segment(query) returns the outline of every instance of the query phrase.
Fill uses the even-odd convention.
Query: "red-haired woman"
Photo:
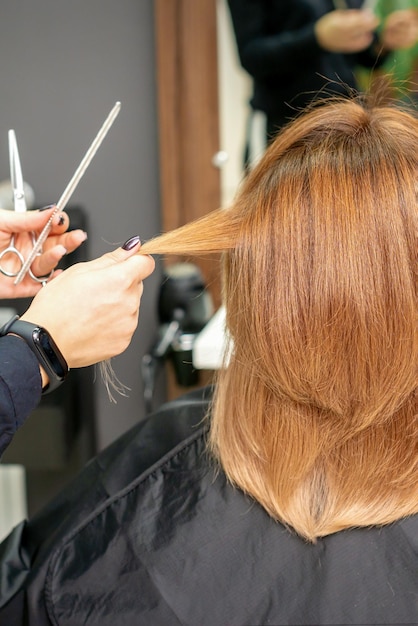
[[[213,397],[209,389],[170,403],[100,454],[62,495],[30,522],[17,528],[1,547],[2,585],[0,617],[5,624],[120,625],[227,625],[418,624],[418,426],[417,422],[418,204],[418,121],[414,115],[393,107],[373,106],[351,100],[329,102],[300,117],[279,134],[255,169],[246,177],[232,206],[143,245],[143,253],[201,253],[224,250],[224,299],[231,344],[228,361],[219,373]]]

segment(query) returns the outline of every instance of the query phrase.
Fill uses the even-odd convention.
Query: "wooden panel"
[[[163,231],[171,230],[207,213],[220,205],[220,171],[212,165],[212,157],[219,149],[219,132],[216,1],[212,0],[155,0],[155,12],[160,159],[162,216]],[[187,259],[199,266],[208,285],[216,307],[220,305],[219,257],[210,256],[206,259]],[[168,380],[168,394],[171,399],[186,391],[176,386],[171,371]],[[201,384],[207,383],[212,374],[202,371]],[[170,258],[165,261],[171,263],[179,259]]]
[[[164,231],[173,229],[182,224],[181,209],[181,193],[180,166],[181,156],[179,149],[181,142],[179,102],[180,102],[178,84],[179,66],[178,62],[179,34],[178,23],[180,0],[156,0],[155,4],[156,18],[156,40],[158,107],[160,160],[160,187],[162,203],[162,222]]]
[[[155,0],[157,63],[158,74],[159,132],[162,211],[162,222],[164,231],[172,229],[207,213],[220,205],[220,172],[212,164],[213,155],[219,150],[219,134],[216,3],[212,0]],[[210,287],[216,306],[220,303],[219,266],[217,257],[204,260],[190,259],[200,266]]]
[[[212,157],[219,148],[218,89],[217,68],[216,3],[212,1],[183,0],[183,18],[181,22],[181,34],[180,41],[182,66],[180,90],[182,121],[182,151],[181,176],[183,183],[184,219],[187,221],[219,206],[220,198],[220,179],[219,172],[211,163]]]

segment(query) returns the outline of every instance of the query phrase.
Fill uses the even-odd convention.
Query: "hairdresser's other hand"
[[[139,237],[128,240],[124,246],[97,259],[89,262],[77,264],[64,271],[38,293],[29,308],[21,319],[41,325],[49,331],[65,358],[70,368],[87,366],[112,357],[124,351],[128,346],[137,326],[140,302],[143,289],[143,280],[153,272],[154,260],[149,256],[136,254],[140,247]]]
[[[418,9],[408,9],[395,11],[390,14],[385,21],[380,37],[381,42],[384,48],[388,51],[400,49],[407,49],[413,46],[418,41]]]
[[[15,233],[15,246],[26,260],[33,248],[32,233],[34,231],[36,239],[53,213],[54,207],[43,210],[28,211],[23,213],[0,209],[0,251],[8,247],[10,243],[11,235]],[[66,232],[70,223],[68,215],[64,212],[60,212],[54,218],[51,229],[47,238],[43,245],[43,251],[41,255],[37,256],[30,268],[36,276],[49,276],[64,255],[74,251],[87,237],[86,233],[81,230]],[[14,285],[14,279],[0,274],[0,298],[9,298],[32,297],[42,288],[40,283],[36,282],[27,274],[23,280],[18,285]],[[16,271],[20,269],[20,265],[15,257],[5,255],[1,261],[2,266],[11,271]],[[57,275],[61,270],[57,270],[51,278]]]
[[[342,53],[352,53],[359,52],[367,48],[373,42],[374,32],[379,22],[378,18],[369,10],[364,10],[350,9],[348,10],[337,10],[329,12],[317,21],[314,28],[316,37],[319,45],[324,49],[331,52]]]

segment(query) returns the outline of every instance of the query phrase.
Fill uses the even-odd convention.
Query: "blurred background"
[[[121,111],[67,206],[74,226],[88,231],[88,242],[64,261],[66,265],[95,258],[138,234],[144,240],[230,203],[243,176],[243,157],[248,134],[252,80],[240,65],[227,0],[74,0],[65,3],[52,0],[2,0],[0,14],[0,184],[9,178],[8,129],[15,129],[25,181],[33,188],[35,207],[56,203],[114,103],[121,100]],[[185,318],[192,318],[193,333],[222,305],[218,259],[157,259],[156,270],[145,282],[138,329],[127,352],[111,361],[118,377],[129,389],[126,396],[119,396],[112,403],[94,367],[71,372],[67,384],[45,398],[3,456],[0,468],[0,537],[5,526],[38,509],[96,453],[166,400],[188,391],[189,387],[209,383],[221,357],[222,318],[218,316],[214,336],[206,327],[195,342],[199,345],[198,372],[186,372],[186,381],[180,384],[170,359],[161,359],[148,396],[143,366],[169,325],[179,277],[193,271],[184,293],[195,294],[198,287],[205,290],[198,313],[188,311]],[[401,97],[405,88],[415,97],[418,46],[390,54],[376,76],[387,72],[389,96]],[[251,115],[251,160],[255,162],[264,150],[265,119]],[[397,8],[418,7],[418,0],[377,0],[372,6],[382,19]],[[28,302],[0,301],[0,316],[7,320],[14,311],[23,312]],[[360,78],[365,89],[373,76],[364,73]],[[178,363],[185,364],[184,355],[175,355]],[[169,269],[185,262],[181,272]]]
[[[0,168],[0,182],[9,179],[7,132],[12,127],[16,132],[24,178],[34,191],[34,207],[40,207],[57,201],[116,100],[123,104],[119,115],[67,206],[74,226],[87,229],[88,239],[80,251],[66,258],[66,264],[92,259],[120,245],[136,233],[144,240],[229,202],[242,175],[241,154],[250,81],[239,67],[226,2],[209,0],[75,0],[60,3],[53,0],[2,0],[0,12]],[[156,272],[146,280],[138,329],[127,352],[111,361],[118,377],[129,389],[126,397],[119,396],[113,404],[94,368],[70,372],[69,383],[45,398],[2,458],[0,477],[0,518],[15,507],[17,517],[37,511],[89,458],[146,415],[141,361],[159,331],[158,302],[164,268],[180,259],[157,260]],[[217,259],[183,260],[197,263],[215,309],[221,304]],[[155,382],[153,408],[188,389],[178,385],[166,366]],[[20,314],[28,304],[23,301],[0,301],[1,315],[8,319],[11,307]],[[196,384],[211,382],[208,371]]]
[[[7,134],[9,128],[15,128],[24,177],[34,190],[36,206],[43,206],[57,201],[114,103],[119,99],[122,104],[121,112],[71,199],[69,207],[81,208],[87,221],[88,239],[85,253],[88,258],[93,258],[118,246],[132,235],[138,234],[145,239],[160,231],[160,220],[153,3],[149,1],[78,0],[60,3],[49,0],[4,0],[0,12],[0,56],[3,60],[0,71],[0,180],[9,178]],[[137,412],[141,397],[139,359],[143,345],[138,332],[129,351],[113,363],[123,380],[132,390],[128,398],[121,398],[117,405],[110,404],[98,380],[93,387],[96,402],[98,446],[106,445],[120,430],[129,427],[132,414]],[[159,271],[146,282],[148,295],[141,310],[141,327],[152,329],[155,325],[153,302]]]

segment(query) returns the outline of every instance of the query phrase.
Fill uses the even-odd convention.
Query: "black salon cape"
[[[418,624],[418,517],[414,517],[380,529],[357,529],[334,534],[311,545],[272,520],[256,503],[228,484],[222,471],[216,471],[206,452],[208,390],[192,393],[166,406],[133,428],[91,462],[73,483],[32,521],[18,526],[1,547],[1,595],[0,624],[4,626],[29,625],[92,626],[196,626],[390,624]]]

